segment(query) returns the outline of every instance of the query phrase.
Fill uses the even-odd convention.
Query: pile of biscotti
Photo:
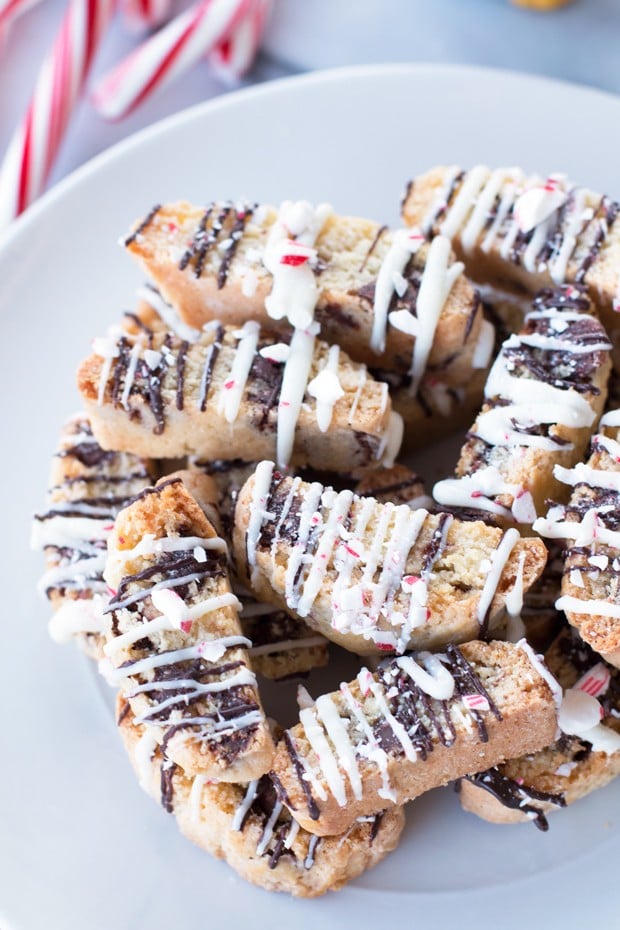
[[[340,887],[396,849],[404,822],[404,804],[454,780],[464,808],[496,823],[530,819],[546,830],[546,815],[608,783],[620,770],[620,413],[614,402],[614,314],[620,307],[620,224],[618,203],[554,175],[543,180],[512,169],[436,167],[407,185],[399,229],[336,214],[329,205],[287,201],[279,207],[234,202],[156,205],[132,230],[124,246],[149,277],[136,306],[97,338],[77,374],[84,412],[65,421],[53,462],[45,510],[34,519],[33,544],[45,552],[46,570],[39,587],[54,608],[49,630],[56,641],[76,640],[118,692],[117,724],[140,784],[175,817],[182,833],[259,886],[307,897]],[[335,648],[359,656],[359,673],[336,690],[313,696],[300,683],[298,722],[287,730],[265,714],[259,682],[302,677],[326,664]],[[402,462],[403,450],[417,450],[460,429],[464,440],[454,471],[427,492],[422,478]]]

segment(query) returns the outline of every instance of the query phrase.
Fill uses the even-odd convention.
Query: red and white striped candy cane
[[[234,83],[243,77],[251,67],[259,48],[266,22],[272,7],[272,0],[256,0],[248,15],[242,19],[231,33],[230,37],[217,44],[208,57],[209,63],[217,75],[224,81]]]
[[[42,65],[25,118],[13,136],[0,171],[0,229],[7,225],[29,205],[43,190],[69,121],[86,79],[101,39],[115,8],[115,0],[71,0],[53,47]]]
[[[199,0],[201,1],[173,20],[131,54],[97,84],[93,93],[93,101],[96,108],[105,118],[112,120],[120,119],[130,113],[155,91],[170,83],[190,68],[219,43],[228,39],[233,31],[253,9],[256,0]]]
[[[123,0],[122,6],[123,18],[126,25],[130,30],[135,31],[149,29],[159,26],[169,18],[171,10],[171,0]]]
[[[8,27],[9,23],[33,6],[37,4],[41,0],[0,0],[0,36],[4,33],[5,27]]]

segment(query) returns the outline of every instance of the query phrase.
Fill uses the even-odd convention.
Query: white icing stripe
[[[204,787],[208,782],[207,776],[199,774],[193,777],[190,793],[190,810],[191,818],[194,822],[198,822],[201,818],[202,802],[202,798]]]
[[[82,517],[74,517],[56,516],[43,520],[34,520],[31,537],[31,548],[36,549],[42,549],[48,546],[75,549],[81,552],[89,552],[84,544],[106,540],[112,528],[111,520],[106,520]],[[94,554],[100,550],[92,550]]]
[[[461,171],[460,166],[452,166],[446,170],[445,175],[444,182],[438,192],[424,218],[421,225],[422,230],[425,236],[429,236],[433,225],[440,211],[446,207],[449,195],[456,180]]]
[[[339,346],[334,345],[329,348],[328,355],[324,366],[316,377],[309,383],[307,388],[308,394],[316,399],[316,416],[317,424],[321,432],[327,432],[331,423],[335,404],[344,394],[338,375],[339,356],[340,350]]]
[[[539,518],[533,525],[533,530],[548,538],[565,539],[573,539],[576,546],[591,546],[595,541],[620,550],[620,531],[613,531],[604,526],[600,520],[596,510],[592,509],[586,513],[582,521],[564,521],[559,519]]]
[[[306,327],[311,324],[319,294],[316,276],[312,266],[317,256],[313,247],[325,223],[332,214],[332,208],[327,204],[320,204],[315,208],[306,201],[293,202],[285,201],[281,206],[276,220],[270,230],[263,256],[263,263],[272,276],[272,289],[265,301],[265,307],[269,316],[278,320],[286,317],[294,327]]]
[[[197,572],[180,577],[167,578],[147,588],[140,589],[132,594],[124,598],[119,602],[114,601],[109,607],[109,611],[117,611],[125,609],[142,600],[156,592],[169,589],[189,583],[193,581],[197,581],[203,576]]]
[[[504,534],[499,544],[490,557],[491,565],[479,600],[477,612],[478,621],[482,625],[492,604],[505,567],[520,537],[519,531],[515,528],[510,528]]]
[[[454,695],[455,682],[453,676],[437,657],[427,652],[421,652],[418,656],[424,664],[424,669],[410,656],[402,656],[396,660],[396,664],[410,677],[419,688],[432,698],[442,701],[448,700]]]
[[[256,848],[256,855],[261,856],[263,855],[273,835],[274,828],[282,812],[283,808],[282,802],[277,801],[272,811],[268,821],[264,828],[263,832]]]
[[[452,205],[448,210],[443,221],[440,226],[439,230],[442,235],[452,239],[462,227],[470,212],[474,201],[479,195],[484,185],[489,178],[490,172],[486,166],[476,166],[468,172],[463,180],[459,191]]]
[[[391,787],[388,772],[388,760],[387,753],[379,744],[367,720],[359,701],[355,699],[347,683],[341,683],[340,690],[347,706],[359,729],[364,735],[366,743],[358,747],[358,753],[377,766],[382,777],[382,788],[377,792],[381,797],[396,804],[396,796]],[[371,673],[366,670],[368,675]]]
[[[481,250],[487,254],[492,248],[499,232],[510,212],[514,204],[515,198],[517,194],[517,187],[514,181],[515,174],[520,174],[516,168],[509,171],[511,179],[505,185],[501,193],[500,200],[495,216],[481,244]]]
[[[553,470],[554,475],[558,480],[567,485],[574,486],[578,484],[585,484],[593,487],[612,490],[620,494],[620,472],[608,471],[592,467],[584,463],[578,463],[572,468],[566,468],[556,464]]]
[[[318,761],[320,770],[325,778],[328,787],[340,807],[344,807],[347,800],[344,780],[339,770],[337,760],[329,744],[322,727],[319,722],[314,708],[305,708],[300,711],[299,718],[304,728],[306,738]]]
[[[395,278],[402,275],[412,255],[416,253],[424,241],[424,235],[416,228],[396,230],[393,234],[392,243],[383,260],[376,281],[373,308],[373,324],[370,339],[370,347],[377,355],[385,352],[385,345],[388,317],[388,312],[395,290]]]
[[[323,485],[314,481],[306,491],[302,500],[297,538],[289,557],[285,575],[285,598],[288,605],[296,604],[299,600],[296,592],[301,578],[301,568],[303,563],[310,534],[315,525],[315,521],[320,519],[318,512],[323,491]]]
[[[276,460],[279,467],[286,467],[292,455],[294,446],[295,431],[307,385],[313,359],[315,335],[307,330],[296,329],[291,340],[289,353],[283,373],[277,420]]]
[[[206,640],[188,647],[146,657],[112,671],[111,676],[117,684],[126,678],[146,673],[155,669],[180,662],[203,657],[204,651],[217,647],[221,652],[218,658],[227,650],[238,647],[251,647],[251,641],[244,636],[228,636],[213,640]]]
[[[340,529],[353,501],[353,492],[345,490],[335,496],[327,522],[322,532],[320,542],[311,564],[310,570],[304,582],[301,596],[296,604],[289,604],[302,618],[307,616],[321,587]],[[328,490],[323,493],[323,506],[329,506],[325,499],[328,495]]]
[[[407,732],[401,723],[392,715],[387,704],[383,690],[377,681],[371,676],[368,682],[368,686],[373,696],[382,715],[391,728],[402,747],[406,756],[409,761],[416,761],[417,757],[416,751]]]
[[[37,584],[37,590],[44,597],[50,588],[58,588],[70,585],[78,585],[86,589],[98,588],[102,590],[106,588],[105,584],[101,579],[101,574],[105,566],[106,558],[105,550],[96,556],[81,559],[63,564],[56,565],[45,572]]]
[[[291,819],[289,830],[286,839],[284,843],[284,848],[289,849],[291,848],[299,832],[300,828],[299,824],[295,819]]]
[[[103,650],[106,656],[110,657],[117,651],[138,641],[143,637],[156,634],[165,630],[169,630],[173,628],[168,619],[164,616],[159,616],[151,620],[137,624],[126,632],[111,639],[106,643]]]
[[[256,551],[260,532],[263,522],[269,515],[265,508],[267,501],[272,480],[274,467],[273,462],[263,461],[258,464],[254,476],[254,484],[246,534],[246,548],[248,565],[253,569],[256,564]]]
[[[593,443],[607,452],[609,456],[617,462],[620,463],[620,442],[609,437],[599,433],[593,437]]]
[[[129,362],[125,376],[123,391],[121,395],[121,404],[126,411],[129,411],[129,398],[133,385],[138,362],[140,358],[143,346],[142,339],[138,336],[130,351]]]
[[[617,409],[606,412],[601,418],[600,423],[600,427],[620,427],[620,409]]]
[[[246,793],[242,802],[236,809],[232,820],[230,829],[235,832],[240,830],[245,819],[257,796],[258,780],[254,780],[248,783]]]
[[[354,420],[360,401],[363,390],[367,380],[367,370],[365,366],[359,366],[358,371],[358,375],[359,379],[358,384],[352,405],[351,406],[348,418],[348,425],[351,426]]]
[[[558,443],[550,436],[543,436],[522,431],[541,424],[562,425],[576,429],[589,425],[595,417],[594,411],[590,410],[591,418],[589,423],[585,423],[584,418],[569,407],[558,404],[539,404],[538,406],[527,403],[494,407],[480,414],[477,419],[475,433],[479,438],[491,445],[498,446],[514,445],[556,451],[560,445],[564,449],[572,448],[572,444],[566,444],[563,440]],[[523,429],[517,429],[515,424]]]
[[[612,347],[610,342],[604,341],[597,343],[577,344],[573,341],[555,336],[546,335],[538,333],[532,333],[509,337],[505,342],[502,350],[516,348],[523,345],[548,351],[562,351],[568,354],[588,354],[601,351],[609,351]],[[587,315],[583,314],[580,319],[588,319]]]
[[[566,278],[569,261],[575,250],[578,236],[582,233],[586,223],[593,217],[592,209],[586,207],[585,191],[577,188],[574,193],[574,198],[567,224],[563,231],[560,247],[550,261],[549,266],[552,279],[557,284],[563,283]]]
[[[555,603],[556,609],[569,613],[582,614],[620,619],[620,604],[613,603],[600,599],[581,600],[581,598],[567,595],[562,595]]]
[[[346,727],[331,696],[326,693],[317,699],[315,707],[318,718],[324,726],[333,745],[340,765],[347,775],[356,800],[362,799],[362,784],[360,772],[357,762],[355,749],[351,741]]]
[[[557,709],[560,707],[563,699],[563,690],[544,662],[543,656],[537,654],[526,640],[522,639],[517,644],[518,648],[525,652],[534,668],[550,688]]]
[[[513,403],[564,407],[570,417],[566,425],[572,426],[577,423],[581,426],[590,426],[596,417],[587,400],[573,389],[564,390],[535,379],[514,377],[510,374],[506,366],[506,359],[500,354],[492,368],[485,389],[485,396],[489,398],[498,396]],[[564,419],[558,422],[565,423]]]
[[[416,302],[416,313],[419,326],[419,331],[414,343],[412,362],[409,373],[412,379],[409,391],[412,395],[416,394],[431,351],[437,327],[442,310],[453,286],[465,268],[461,262],[451,263],[451,245],[449,240],[443,236],[437,236],[432,241],[429,247],[421,283]]]
[[[237,418],[245,389],[256,351],[260,332],[260,325],[254,321],[247,321],[239,332],[239,340],[234,357],[229,377],[224,382],[221,389],[219,405],[219,411],[224,413],[225,418],[228,423],[233,423]]]
[[[247,686],[256,686],[256,678],[247,668],[243,668],[237,672],[220,681],[203,684],[190,679],[186,680],[180,679],[166,683],[168,688],[161,688],[159,682],[146,683],[133,689],[126,694],[127,698],[131,699],[142,693],[147,695],[153,691],[157,692],[177,688],[184,688],[183,692],[157,702],[151,703],[147,711],[135,718],[136,725],[151,722],[157,724],[157,720],[149,719],[169,708],[178,705],[186,706],[190,701],[202,695],[220,693],[234,687]]]
[[[156,537],[152,534],[145,534],[137,545],[129,549],[120,549],[115,547],[111,550],[117,562],[127,562],[139,557],[192,550],[198,547],[208,550],[227,552],[227,546],[224,540],[216,536],[207,538],[194,536],[178,536]]]
[[[498,169],[493,171],[476,199],[474,208],[469,219],[466,224],[461,235],[461,243],[465,253],[470,253],[476,245],[479,237],[482,233],[495,202],[509,174],[506,169]]]

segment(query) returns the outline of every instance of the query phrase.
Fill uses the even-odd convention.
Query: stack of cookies
[[[435,169],[406,186],[401,229],[335,214],[330,205],[286,201],[279,207],[234,202],[157,205],[136,225],[124,244],[149,277],[136,306],[97,338],[77,374],[84,412],[66,421],[54,459],[46,509],[34,519],[33,543],[45,552],[46,570],[39,586],[54,608],[49,631],[58,642],[75,639],[117,690],[117,725],[139,782],[177,821],[182,833],[259,886],[303,896],[317,896],[361,874],[398,846],[406,803],[432,789],[456,781],[464,808],[499,823],[529,818],[545,829],[547,815],[599,787],[620,772],[620,531],[616,519],[620,480],[620,414],[605,409],[615,354],[606,327],[620,300],[620,223],[617,204],[556,176],[544,180],[480,167]],[[260,681],[302,677],[326,665],[335,649],[350,652],[358,672],[334,690],[313,696],[300,684],[295,724],[287,729],[264,712]],[[456,469],[427,495],[423,479],[398,457],[460,429],[467,430]]]

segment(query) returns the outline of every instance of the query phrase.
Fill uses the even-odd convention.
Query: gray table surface
[[[265,41],[265,50],[244,83],[255,83],[313,68],[382,61],[429,61],[487,65],[552,76],[620,92],[620,0],[579,0],[552,14],[535,13],[512,6],[508,0],[277,0]],[[179,110],[230,90],[210,74],[206,63],[200,64],[176,83],[148,101],[132,116],[116,124],[104,123],[85,101],[79,106],[71,124],[51,178],[52,184],[93,156],[144,126]],[[63,12],[65,0],[44,0],[16,22],[0,53],[0,154],[4,150],[26,106],[42,56],[52,39]],[[135,45],[136,37],[127,33],[117,19],[106,36],[96,63],[95,74],[101,74]],[[177,0],[175,11],[187,4],[188,0]]]

